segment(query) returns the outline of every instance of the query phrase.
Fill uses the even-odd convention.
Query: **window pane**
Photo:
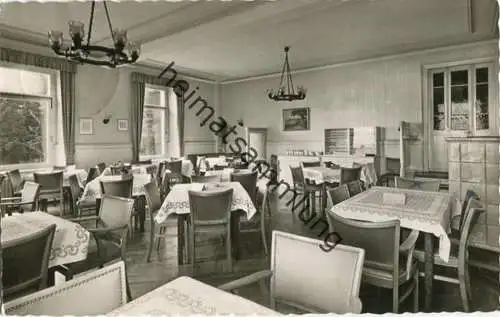
[[[444,86],[444,73],[440,72],[442,73],[437,73],[433,75],[433,86],[436,87],[440,87]]]
[[[45,114],[48,106],[48,101],[42,100],[31,100],[19,98],[0,98],[0,165],[28,163],[37,163],[46,161],[44,152],[46,135]]]
[[[451,72],[451,130],[469,130],[469,100],[468,73],[467,69],[462,71],[455,71]]]
[[[142,129],[141,144],[140,155],[149,156],[159,155],[163,155],[165,153],[162,153],[163,149],[164,129],[165,111],[161,109],[149,108],[145,107],[144,109],[143,124]]]
[[[480,68],[476,70],[476,98],[475,102],[476,120],[476,126],[477,130],[484,130],[489,129],[489,116],[488,112],[489,102],[488,72],[488,68]]]
[[[442,73],[437,73],[433,75],[433,110],[434,126],[434,130],[445,130],[445,111],[444,88],[444,73],[440,72]]]
[[[48,74],[29,71],[12,68],[0,67],[0,91],[3,92],[27,95],[50,96],[50,77]]]
[[[161,95],[162,97],[162,92],[163,91],[154,89],[146,88],[145,95],[145,103],[146,105],[159,106],[163,106],[162,104],[162,100]]]

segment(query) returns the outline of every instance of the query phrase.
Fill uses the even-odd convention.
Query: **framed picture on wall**
[[[79,130],[81,135],[89,135],[93,134],[93,122],[92,118],[80,118],[79,125]]]
[[[117,125],[118,131],[128,131],[128,120],[126,119],[117,119]]]
[[[301,108],[283,109],[282,119],[283,121],[283,131],[305,131],[310,130],[310,108],[308,107],[306,108]]]

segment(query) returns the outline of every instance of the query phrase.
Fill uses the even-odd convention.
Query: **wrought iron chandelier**
[[[281,75],[279,90],[275,91],[271,89],[267,91],[269,98],[275,101],[288,101],[301,100],[305,99],[306,95],[306,90],[304,87],[300,86],[297,87],[297,93],[294,88],[288,59],[288,53],[291,47],[287,46],[284,48],[285,54],[285,58]]]
[[[86,43],[83,42],[85,36],[84,23],[76,21],[69,21],[69,31],[72,41],[72,46],[63,45],[63,33],[59,31],[52,31],[48,33],[50,46],[57,55],[64,56],[68,59],[84,64],[88,64],[106,66],[113,68],[121,65],[135,63],[139,57],[140,47],[127,40],[127,30],[113,29],[110,18],[107,3],[103,1],[107,20],[113,43],[113,47],[109,47],[97,45],[91,45],[91,36],[94,17],[95,1],[92,1],[91,8],[88,34]]]

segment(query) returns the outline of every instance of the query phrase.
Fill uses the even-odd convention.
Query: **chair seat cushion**
[[[78,208],[83,209],[95,209],[96,207],[96,202],[92,201],[88,201],[82,200],[83,201],[78,201]]]

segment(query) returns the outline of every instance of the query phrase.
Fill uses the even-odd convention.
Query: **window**
[[[52,158],[50,149],[51,143],[49,142],[56,129],[49,129],[52,125],[55,114],[52,110],[52,77],[49,73],[37,72],[29,70],[7,67],[0,67],[0,166],[17,167],[36,166],[42,164],[49,164]]]
[[[167,111],[165,90],[147,86],[145,90],[145,99],[143,117],[141,141],[140,156],[144,158],[157,157],[165,156],[166,152],[166,143],[165,139],[166,129],[166,121]]]
[[[431,103],[433,115],[433,131],[443,131],[447,130],[451,131],[484,132],[490,129],[489,115],[490,92],[490,86],[491,65],[485,64],[478,64],[435,70],[431,74]]]

